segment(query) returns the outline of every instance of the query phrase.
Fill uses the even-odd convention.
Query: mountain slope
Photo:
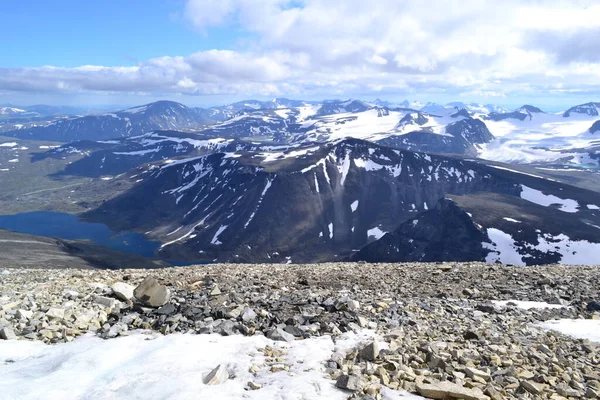
[[[591,102],[583,104],[572,107],[565,111],[562,117],[569,117],[573,114],[581,114],[589,116],[595,117],[600,115],[600,102]]]
[[[483,248],[482,243],[488,240],[485,234],[477,228],[467,213],[461,209],[451,200],[443,198],[438,201],[433,209],[420,214],[417,218],[404,222],[394,231],[386,234],[380,239],[368,245],[350,257],[351,261],[392,262],[412,261],[417,260],[425,262],[438,261],[464,261],[483,260],[489,252]]]
[[[402,224],[393,232],[366,246],[352,256],[351,260],[378,260],[388,262],[399,262],[407,260],[450,261],[475,261],[500,262],[519,266],[558,263],[594,265],[600,263],[600,244],[597,206],[593,204],[584,205],[577,211],[564,209],[564,199],[545,195],[522,184],[522,191],[519,197],[496,193],[473,193],[461,196],[449,195],[450,199],[442,199],[433,210],[427,211]],[[548,203],[563,203],[561,208],[549,207]],[[536,192],[536,196],[530,196],[529,191]]]
[[[194,110],[176,102],[166,101],[160,101],[142,106],[127,109],[112,113],[60,119],[38,126],[31,126],[5,133],[5,135],[24,139],[41,140],[50,140],[62,142],[69,142],[77,140],[100,140],[139,135],[155,130],[182,130],[187,131],[196,130],[211,122]]]
[[[594,204],[597,194],[510,170],[457,159],[397,150],[354,139],[348,139],[337,143],[278,152],[255,152],[221,153],[141,167],[133,174],[137,182],[133,189],[86,214],[86,218],[106,223],[115,230],[151,231],[150,236],[164,243],[160,255],[174,259],[268,262],[294,261],[299,262],[337,259],[397,228],[399,224],[434,206],[446,194],[462,195],[479,192],[499,193],[518,198],[525,185],[533,190],[544,190],[574,199],[585,208],[584,204]],[[592,223],[600,225],[592,210],[577,208],[577,215],[591,219]],[[124,176],[114,180],[114,184],[133,178]]]

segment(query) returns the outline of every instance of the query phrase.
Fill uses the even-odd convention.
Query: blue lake
[[[0,215],[0,228],[21,233],[72,240],[88,240],[115,250],[147,257],[155,257],[161,242],[148,240],[143,234],[129,232],[119,233],[112,231],[104,224],[83,222],[76,216],[68,214],[48,211],[39,211],[7,215]]]

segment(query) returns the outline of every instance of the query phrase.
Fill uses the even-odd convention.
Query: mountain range
[[[90,190],[117,194],[81,214],[85,220],[101,222],[116,231],[136,231],[163,243],[157,255],[164,259],[241,262],[309,262],[341,260],[390,261],[496,261],[518,265],[600,262],[600,186],[592,183],[600,170],[599,103],[585,103],[554,115],[530,104],[511,111],[490,105],[451,103],[446,105],[335,100],[321,102],[275,99],[269,102],[250,100],[208,109],[192,108],[167,100],[104,114],[40,117],[18,124],[10,117],[0,121],[7,139],[0,145],[0,171],[7,176],[16,168],[54,162],[64,165],[46,178],[66,182],[72,179],[91,178]],[[39,140],[60,142],[53,146],[38,146],[44,151],[32,151],[30,161],[17,155]],[[20,113],[22,109],[5,107],[5,113]]]

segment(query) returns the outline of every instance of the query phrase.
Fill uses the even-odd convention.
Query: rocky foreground
[[[291,341],[370,328],[376,330],[379,339],[343,354],[335,353],[324,367],[325,373],[353,398],[379,398],[382,386],[408,391],[436,399],[559,399],[600,398],[600,344],[541,330],[536,324],[551,319],[600,319],[600,268],[555,266],[520,268],[475,263],[415,264],[382,264],[340,263],[311,265],[214,265],[156,270],[59,270],[15,269],[0,271],[0,339],[41,340],[48,343],[67,342],[91,330],[104,338],[113,338],[137,329],[151,329],[166,334],[181,332],[262,335],[277,341]],[[564,307],[525,310],[510,304],[502,306],[492,302],[500,300],[539,301]],[[287,368],[280,363],[281,350],[267,348],[274,370]],[[249,383],[248,390],[260,390],[260,385]],[[226,372],[214,370],[216,378]]]

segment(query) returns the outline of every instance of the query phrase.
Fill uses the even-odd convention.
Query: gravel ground
[[[255,265],[221,264],[154,270],[11,269],[0,273],[0,337],[54,343],[69,341],[90,330],[107,339],[125,335],[134,329],[151,329],[166,334],[177,332],[264,335],[274,340],[289,341],[364,329],[377,330],[379,340],[343,354],[334,354],[324,368],[327,375],[352,398],[378,398],[382,387],[407,390],[430,398],[495,399],[530,398],[534,399],[598,398],[600,391],[600,344],[543,330],[535,325],[553,319],[600,319],[600,267],[547,266],[522,268],[476,263],[392,264],[336,263],[304,265]],[[532,301],[550,303],[555,307],[527,310],[510,303],[502,306],[492,302],[499,300]]]

